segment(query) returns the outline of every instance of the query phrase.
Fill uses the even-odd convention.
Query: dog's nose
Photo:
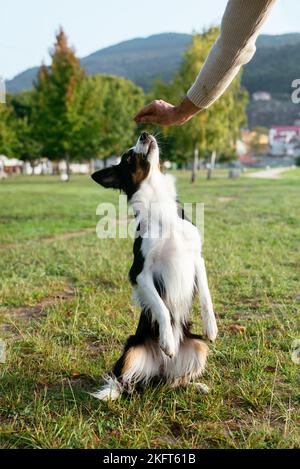
[[[149,136],[150,136],[148,132],[143,132],[140,137],[140,141],[141,143],[145,143],[149,138]]]

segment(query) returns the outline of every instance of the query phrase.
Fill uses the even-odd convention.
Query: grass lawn
[[[99,240],[94,231],[97,222],[96,207],[102,201],[117,201],[118,193],[102,190],[86,177],[74,177],[70,184],[62,184],[52,177],[14,178],[0,182],[0,336],[7,344],[6,363],[0,364],[0,448],[299,448],[300,366],[292,362],[290,349],[294,339],[300,339],[300,203],[300,169],[282,175],[281,180],[227,179],[223,173],[208,183],[202,175],[194,186],[190,186],[188,173],[178,174],[178,190],[181,201],[205,203],[205,234],[204,253],[220,331],[219,340],[212,346],[206,372],[202,379],[212,390],[209,395],[200,395],[192,388],[185,390],[171,390],[165,387],[149,389],[113,403],[102,403],[90,397],[87,391],[93,391],[98,387],[101,375],[109,370],[120,353],[126,337],[134,332],[140,312],[130,303],[131,289],[127,277],[132,258],[132,240]],[[199,306],[196,302],[193,311],[194,331],[200,331]],[[243,326],[242,334],[236,326]]]

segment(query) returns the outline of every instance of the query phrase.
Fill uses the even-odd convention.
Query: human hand
[[[182,125],[190,119],[190,118],[201,110],[196,106],[186,97],[181,104],[177,106],[175,106],[165,101],[161,100],[156,100],[146,106],[135,116],[134,120],[139,124],[147,123],[156,124],[163,126]]]

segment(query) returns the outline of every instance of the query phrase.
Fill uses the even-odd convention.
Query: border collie
[[[105,383],[99,391],[92,395],[101,400],[116,400],[123,391],[130,392],[138,385],[144,385],[151,382],[166,382],[174,386],[186,386],[202,375],[205,367],[208,351],[208,347],[201,337],[190,332],[189,314],[196,291],[200,294],[203,328],[204,334],[211,342],[216,339],[218,331],[208,284],[204,261],[201,255],[201,239],[197,228],[187,219],[177,200],[175,184],[172,176],[163,174],[160,170],[158,145],[154,137],[145,132],[140,137],[136,145],[124,154],[119,165],[104,169],[93,174],[92,178],[103,187],[121,190],[127,194],[129,203],[133,208],[136,220],[137,230],[134,246],[134,260],[128,276],[134,289],[134,296],[140,305],[142,310],[136,333],[128,339],[123,354],[115,365],[112,374],[105,377]]]

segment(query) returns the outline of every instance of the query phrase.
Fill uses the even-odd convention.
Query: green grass
[[[7,361],[0,365],[0,448],[299,448],[300,367],[291,361],[290,348],[293,340],[300,337],[300,292],[299,285],[300,249],[300,170],[295,170],[284,175],[281,180],[228,179],[220,172],[213,181],[207,182],[202,175],[194,186],[190,186],[188,173],[178,174],[178,190],[181,201],[205,203],[205,234],[204,253],[220,331],[219,339],[211,350],[206,372],[202,379],[212,390],[208,395],[198,395],[193,388],[187,390],[149,389],[113,403],[100,403],[86,393],[97,388],[102,374],[109,370],[120,353],[126,337],[134,331],[140,313],[130,302],[131,290],[127,277],[132,255],[132,240],[99,240],[92,231],[65,240],[61,234],[94,228],[97,222],[96,207],[101,201],[117,201],[118,194],[102,190],[87,178],[75,176],[70,184],[62,184],[54,178],[43,177],[10,179],[0,183],[0,337],[7,342]],[[199,305],[195,303],[193,311],[194,330],[200,332]],[[246,327],[246,334],[236,334],[231,329],[232,324]]]

